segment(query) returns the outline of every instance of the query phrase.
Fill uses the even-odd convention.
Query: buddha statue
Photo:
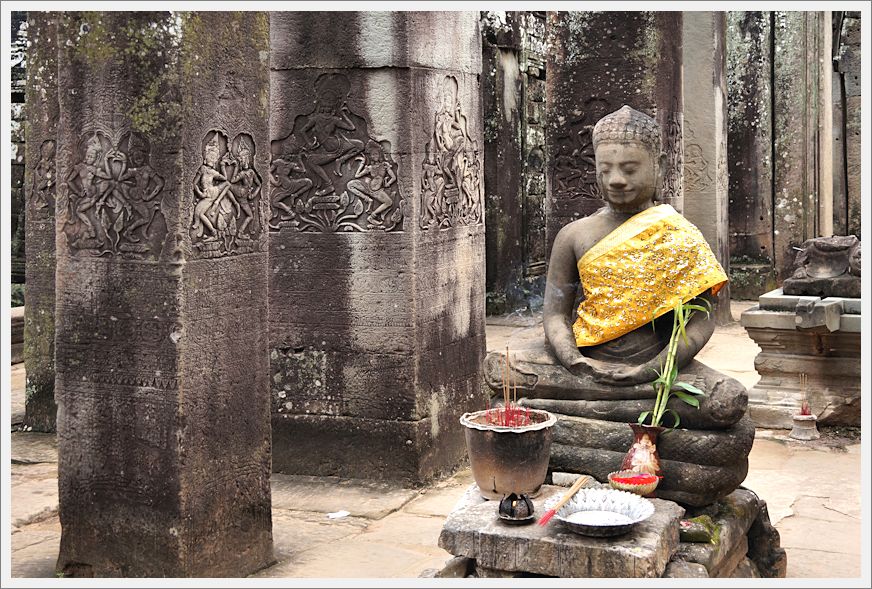
[[[545,337],[524,338],[532,343],[520,348],[510,343],[511,383],[517,385],[520,404],[557,413],[550,468],[555,471],[587,473],[604,482],[609,472],[618,470],[634,439],[628,423],[635,423],[641,413],[652,409],[656,393],[652,384],[661,368],[672,329],[672,310],[679,302],[717,303],[716,294],[727,278],[700,231],[667,204],[657,204],[667,156],[661,152],[660,125],[646,115],[626,106],[598,121],[592,135],[596,166],[596,179],[606,205],[593,214],[565,225],[555,237],[547,273],[542,327]],[[742,483],[747,473],[747,459],[754,437],[754,426],[746,414],[747,392],[739,382],[693,359],[714,333],[714,313],[696,312],[686,327],[687,339],[679,341],[676,361],[680,380],[705,391],[697,409],[673,397],[667,406],[680,417],[679,428],[663,431],[657,442],[663,477],[656,496],[691,506],[705,506],[729,494]],[[486,382],[496,392],[501,390],[505,373],[503,353],[490,353],[483,364]],[[663,425],[672,426],[674,417],[666,416]]]

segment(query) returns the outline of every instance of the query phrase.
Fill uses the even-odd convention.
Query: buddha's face
[[[639,143],[602,142],[597,147],[595,153],[597,179],[600,189],[606,200],[613,209],[624,212],[640,211],[652,205],[660,182],[662,158],[657,158],[647,149]]]

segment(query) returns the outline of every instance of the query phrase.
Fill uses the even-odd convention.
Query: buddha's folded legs
[[[710,504],[726,496],[741,485],[747,475],[748,465],[748,458],[743,458],[728,466],[708,466],[665,459],[661,456],[662,479],[656,490],[656,497],[692,506],[702,506]],[[609,473],[620,470],[621,463],[626,453],[606,450],[565,445],[556,442],[552,444],[550,468],[555,471],[584,473],[592,475],[601,482],[605,482]]]
[[[726,466],[745,458],[749,455],[755,436],[755,428],[749,416],[745,416],[732,427],[722,430],[704,430],[686,429],[664,430],[657,438],[657,447],[661,459],[710,466]],[[627,424],[561,415],[554,427],[553,443],[569,446],[607,450],[626,454],[633,442],[633,433]]]
[[[542,344],[521,350],[513,350],[510,382],[517,385],[519,397],[524,397],[524,405],[558,413],[611,421],[635,422],[641,412],[652,409],[656,392],[650,384],[618,386],[598,382],[587,376],[577,376],[566,370],[546,347]],[[747,406],[747,391],[741,383],[693,359],[680,373],[678,380],[696,386],[705,392],[698,409],[687,405],[676,398],[671,399],[668,406],[679,414],[681,421],[678,426],[705,429],[722,429],[736,423],[745,413]],[[504,354],[490,352],[484,362],[483,371],[485,380],[489,387],[497,393],[501,392],[505,378]],[[666,416],[666,424],[671,426],[671,416]]]

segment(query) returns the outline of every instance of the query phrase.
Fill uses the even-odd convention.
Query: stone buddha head
[[[600,119],[593,128],[592,137],[596,163],[596,178],[601,193],[612,209],[622,212],[637,212],[649,207],[658,199],[667,156],[661,150],[661,128],[654,119],[626,105],[620,109]]]

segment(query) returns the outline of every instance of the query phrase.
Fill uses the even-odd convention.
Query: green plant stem
[[[651,426],[660,426],[669,399],[673,382],[672,373],[676,358],[679,337],[682,330],[681,327],[686,326],[692,316],[694,311],[685,314],[680,302],[673,311],[673,324],[672,331],[667,350],[666,362],[662,373],[666,375],[665,382],[659,384],[654,408],[651,417]]]

